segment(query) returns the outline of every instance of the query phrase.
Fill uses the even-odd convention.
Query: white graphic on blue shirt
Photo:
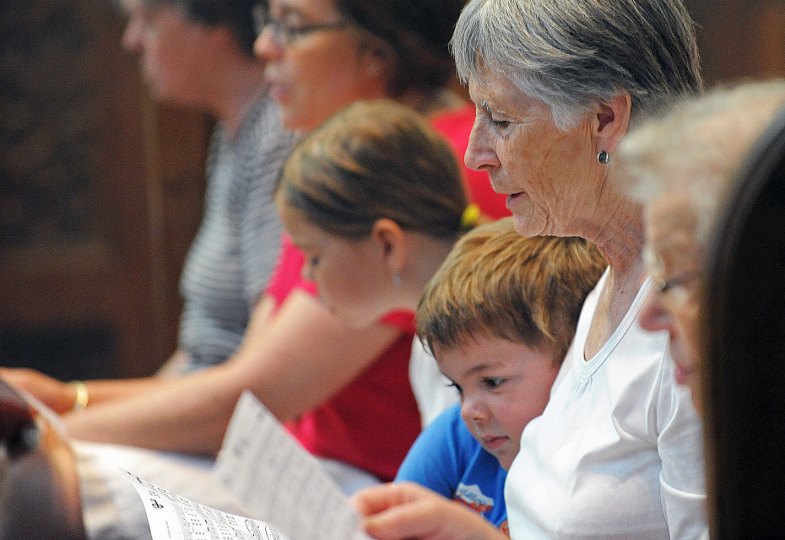
[[[464,504],[473,510],[478,513],[485,514],[490,513],[494,505],[494,499],[484,494],[477,484],[467,485],[460,483],[457,488],[454,495],[454,499]]]

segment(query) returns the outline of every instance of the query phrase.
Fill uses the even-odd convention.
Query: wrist
[[[83,411],[87,407],[89,400],[89,392],[84,382],[80,381],[73,381],[68,384],[75,390],[75,400],[71,412],[78,412]]]

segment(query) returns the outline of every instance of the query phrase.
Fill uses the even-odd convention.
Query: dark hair
[[[254,56],[253,45],[257,36],[252,13],[259,0],[143,0],[147,5],[170,5],[175,6],[183,11],[189,19],[207,26],[222,26],[228,28],[235,36],[243,51],[250,56]]]
[[[335,0],[338,11],[348,16],[358,26],[382,40],[393,52],[393,72],[387,88],[391,97],[397,98],[408,89],[429,90],[443,87],[455,74],[455,69],[448,45],[457,21],[466,0]]]
[[[782,530],[782,494],[785,490],[785,463],[782,459],[782,449],[785,444],[785,366],[781,356],[785,341],[785,288],[781,271],[785,264],[785,236],[780,233],[785,227],[785,108],[769,113],[769,122],[747,153],[736,172],[711,235],[704,267],[706,278],[701,294],[700,315],[701,355],[699,376],[702,384],[709,529],[712,538],[778,538]]]
[[[302,213],[307,220],[330,234],[350,239],[362,239],[368,236],[377,220],[387,218],[397,223],[402,229],[419,232],[434,238],[454,239],[460,232],[462,215],[467,205],[460,170],[455,156],[448,145],[416,111],[392,101],[381,100],[354,103],[327,120],[324,124],[304,137],[286,161],[276,191],[276,201]]]

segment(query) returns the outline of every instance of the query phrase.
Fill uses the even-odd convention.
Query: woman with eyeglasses
[[[447,45],[465,0],[396,0],[381,2],[365,0],[270,0],[261,3],[256,13],[259,36],[255,44],[255,52],[267,62],[266,74],[271,86],[271,95],[281,106],[282,119],[287,128],[300,131],[312,130],[341,108],[355,101],[371,99],[391,99],[411,107],[428,117],[436,130],[449,140],[458,158],[462,162],[474,117],[474,106],[453,88],[456,78],[454,63]],[[510,215],[504,198],[493,192],[487,174],[462,167],[471,200],[477,204],[485,215],[494,218]]]
[[[250,389],[312,454],[318,457],[347,493],[380,480],[391,480],[424,422],[410,382],[409,361],[414,336],[413,313],[390,313],[361,327],[351,327],[317,300],[314,284],[301,280],[302,255],[288,243],[258,308],[266,316],[253,320],[238,351],[227,363],[184,376],[164,388],[108,403],[90,402],[85,410],[64,419],[70,434],[81,439],[141,446],[154,449],[211,455],[217,452],[237,400],[244,389]],[[343,6],[300,0],[296,3],[275,3],[257,13],[262,30],[255,47],[269,61],[270,94],[280,103],[285,126],[307,132],[348,103],[377,98],[391,99],[423,113],[441,134],[447,136],[456,155],[467,146],[475,109],[450,88],[454,75],[454,67],[447,44],[464,1],[460,0],[370,1]],[[471,199],[491,218],[507,213],[502,197],[493,193],[484,172],[469,178],[464,166],[460,166]],[[484,188],[496,201],[481,195]]]

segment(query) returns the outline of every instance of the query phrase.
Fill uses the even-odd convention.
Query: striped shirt
[[[232,139],[220,124],[212,135],[206,167],[207,185],[204,216],[198,232],[189,250],[181,278],[180,291],[185,303],[179,329],[179,348],[190,355],[189,371],[221,363],[233,354],[240,345],[251,314],[262,292],[276,261],[282,228],[274,206],[272,192],[283,162],[295,144],[295,136],[285,131],[280,121],[278,108],[266,94],[248,112],[237,133]]]

